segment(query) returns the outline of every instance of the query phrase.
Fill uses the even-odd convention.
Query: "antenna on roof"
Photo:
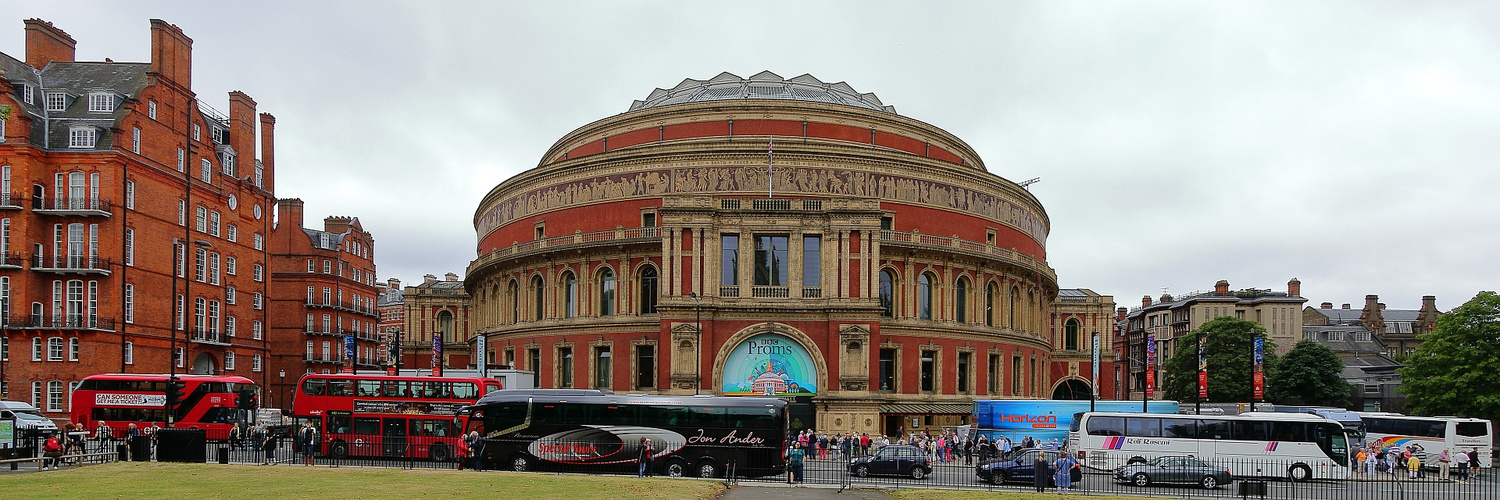
[[[1029,190],[1028,186],[1032,184],[1036,183],[1040,181],[1040,177],[1036,177],[1019,183],[1017,184],[1024,189],[1028,189]]]

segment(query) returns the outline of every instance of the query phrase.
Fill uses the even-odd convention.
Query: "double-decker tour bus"
[[[1432,417],[1409,416],[1396,413],[1380,412],[1356,412],[1364,423],[1367,443],[1372,446],[1384,448],[1393,446],[1405,448],[1415,445],[1424,464],[1436,465],[1435,461],[1430,462],[1424,458],[1429,454],[1435,455],[1446,448],[1452,453],[1477,450],[1481,467],[1491,466],[1493,439],[1492,426],[1489,420],[1448,416]]]
[[[784,399],[752,397],[621,395],[606,391],[573,389],[502,390],[485,395],[474,405],[460,411],[470,430],[478,430],[485,438],[482,455],[486,464],[517,471],[556,469],[635,473],[641,438],[650,438],[654,451],[652,469],[669,476],[717,477],[728,474],[751,477],[782,473],[789,422]]]
[[[165,427],[173,420],[175,428],[192,428],[205,429],[209,439],[225,439],[235,423],[244,422],[248,427],[253,421],[253,409],[242,409],[236,406],[237,398],[253,393],[252,401],[258,401],[260,388],[247,378],[239,376],[194,375],[180,374],[175,376],[183,383],[184,398],[173,411],[170,420],[165,405],[169,374],[96,374],[83,378],[71,395],[71,419],[91,431],[96,428],[98,421],[107,421],[115,437],[123,437],[132,423],[142,430],[154,424]]]
[[[473,403],[485,393],[502,389],[502,381],[489,378],[467,377],[392,376],[380,374],[308,374],[303,377],[297,387],[292,407],[294,427],[298,428],[310,420],[320,433],[320,452],[338,459],[350,456],[419,458],[446,461],[452,459],[459,443],[461,423],[456,424],[454,418],[459,408]]]
[[[1297,481],[1312,479],[1347,479],[1350,474],[1348,445],[1343,426],[1338,422],[1313,414],[1269,412],[1249,412],[1233,416],[1185,415],[1086,412],[1074,417],[1069,436],[1069,448],[1085,453],[1084,464],[1093,468],[1108,469],[1161,456],[1194,456],[1227,469],[1236,477],[1285,477]]]

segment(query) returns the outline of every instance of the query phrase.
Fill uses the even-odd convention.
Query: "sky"
[[[1067,1],[895,2],[758,2],[258,1],[253,2],[8,0],[0,27],[0,51],[24,59],[24,19],[41,17],[74,36],[79,61],[150,61],[150,18],[176,23],[194,42],[193,90],[211,106],[227,112],[229,91],[244,91],[276,118],[277,197],[303,199],[309,226],[330,215],[357,217],[375,239],[377,275],[415,284],[426,274],[463,273],[475,254],[474,212],[485,193],[508,177],[534,167],[556,139],[585,124],[626,111],[631,102],[687,78],[707,79],[726,71],[745,77],[766,69],[788,78],[806,73],[876,95],[903,115],[941,127],[972,145],[992,173],[1016,182],[1040,177],[1029,189],[1044,205],[1051,224],[1047,257],[1063,288],[1089,288],[1131,308],[1143,297],[1208,290],[1222,278],[1232,287],[1283,290],[1295,276],[1310,304],[1361,304],[1372,293],[1393,309],[1416,309],[1427,294],[1445,311],[1500,283],[1500,206],[1494,199],[1500,181],[1500,2],[1071,2]]]

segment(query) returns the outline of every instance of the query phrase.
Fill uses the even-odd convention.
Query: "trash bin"
[[[1237,495],[1243,497],[1254,496],[1265,497],[1267,494],[1267,483],[1264,481],[1239,481]]]
[[[129,460],[129,453],[127,445],[123,443],[115,445],[117,456],[118,461],[124,462]]]
[[[217,448],[217,458],[219,464],[229,464],[229,448],[227,447],[221,446]]]
[[[141,435],[139,436],[133,436],[129,438],[128,446],[131,460],[141,462],[150,462],[150,436]]]

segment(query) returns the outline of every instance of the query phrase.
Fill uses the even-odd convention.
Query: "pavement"
[[[892,500],[891,496],[883,491],[873,490],[846,490],[840,491],[836,485],[805,485],[796,485],[774,486],[768,485],[746,486],[735,486],[719,497],[723,500],[771,500],[794,499],[846,500]]]

